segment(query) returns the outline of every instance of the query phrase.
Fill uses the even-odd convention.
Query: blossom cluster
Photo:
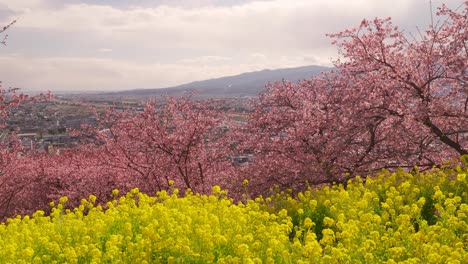
[[[210,195],[195,194],[189,191],[182,196],[175,187],[168,192],[162,191],[153,196],[145,194],[135,189],[121,196],[116,189],[112,194],[114,198],[105,204],[98,204],[95,195],[83,200],[77,208],[67,208],[67,198],[63,196],[57,204],[52,204],[50,216],[39,210],[31,216],[11,218],[0,225],[0,263],[246,263],[468,263],[468,168],[465,164],[422,172],[416,166],[411,173],[400,170],[393,173],[383,171],[375,177],[350,179],[346,186],[335,184],[330,186],[312,187],[302,193],[282,192],[273,193],[267,197],[259,197],[236,203],[219,186],[214,186]],[[243,181],[244,186],[248,189],[249,181]]]

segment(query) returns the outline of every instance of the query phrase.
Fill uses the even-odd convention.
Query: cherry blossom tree
[[[14,131],[9,131],[5,129],[6,127],[5,120],[10,114],[13,108],[28,99],[28,96],[23,94],[18,94],[16,89],[3,89],[0,81],[0,219],[2,219],[6,212],[8,212],[14,209],[14,201],[30,182],[25,175],[18,175],[21,170],[22,164],[20,159],[23,154],[23,149],[19,141],[16,137]]]
[[[20,214],[30,214],[39,209],[48,212],[50,201],[57,201],[60,197],[68,196],[68,206],[78,206],[81,199],[87,197],[92,194],[96,196],[96,202],[106,203],[112,196],[112,192],[115,188],[126,191],[123,187],[127,181],[119,182],[114,172],[103,166],[98,166],[96,162],[99,148],[92,152],[81,148],[62,150],[59,154],[50,154],[43,152],[27,151],[29,152],[18,151],[4,164],[2,173],[0,177],[0,220]]]
[[[6,120],[17,106],[26,102],[31,102],[48,100],[52,97],[51,93],[34,96],[29,96],[19,92],[19,88],[3,88],[0,80],[0,220],[20,213],[29,212],[36,209],[41,205],[46,205],[47,193],[41,191],[45,190],[46,185],[42,178],[43,174],[39,173],[43,169],[37,165],[42,164],[35,153],[28,152],[24,149],[16,135],[16,131],[10,131],[6,129]],[[4,34],[16,21],[14,21],[0,29],[0,34]],[[6,33],[0,42],[0,44],[6,45],[7,36]]]
[[[297,83],[283,81],[267,85],[267,89],[255,106],[256,110],[251,116],[248,131],[249,136],[240,147],[245,151],[251,151],[256,157],[256,164],[248,169],[245,175],[252,175],[252,183],[261,187],[276,185],[296,189],[308,184],[330,183],[336,181],[345,182],[347,178],[385,168],[421,166],[428,167],[440,164],[444,160],[467,154],[468,144],[468,133],[467,44],[467,21],[468,1],[457,11],[453,11],[444,6],[438,9],[437,15],[445,22],[439,25],[432,25],[417,38],[406,35],[387,19],[363,20],[359,27],[329,35],[339,50],[340,57],[335,63],[335,70],[322,76]]]
[[[184,190],[189,188],[197,192],[209,191],[213,184],[218,184],[230,167],[231,155],[229,149],[229,141],[224,138],[227,128],[227,122],[218,110],[212,108],[208,102],[196,102],[187,97],[180,98],[169,98],[162,104],[153,99],[146,103],[143,111],[128,111],[120,112],[111,109],[100,121],[101,126],[97,129],[92,129],[90,135],[93,140],[91,144],[87,145],[91,150],[98,149],[99,156],[97,161],[99,165],[112,171],[118,182],[126,182],[125,189],[137,186],[143,191],[150,192],[168,189],[173,182],[174,186]]]

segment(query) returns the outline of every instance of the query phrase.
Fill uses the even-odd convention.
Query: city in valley
[[[22,145],[25,150],[33,150],[41,152],[47,152],[50,154],[59,153],[61,149],[74,147],[80,144],[81,138],[78,133],[74,133],[87,126],[96,127],[98,124],[98,116],[104,115],[111,108],[117,111],[143,111],[146,101],[140,97],[128,99],[123,99],[118,97],[106,96],[98,96],[86,95],[58,95],[49,100],[26,102],[16,106],[6,121],[6,125],[1,136],[4,141],[14,133],[20,140]],[[249,112],[248,99],[244,98],[220,98],[216,99],[201,98],[197,99],[203,101],[209,100],[211,105],[221,110],[234,120],[241,122],[245,122],[247,112]],[[154,97],[160,104],[164,104],[164,96]]]

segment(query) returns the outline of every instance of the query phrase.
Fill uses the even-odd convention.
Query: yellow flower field
[[[190,193],[179,195],[177,189],[158,193],[154,196],[140,193],[137,188],[122,196],[114,191],[115,199],[104,205],[96,205],[94,196],[84,199],[78,208],[66,209],[66,197],[62,198],[49,215],[39,210],[34,215],[9,219],[0,225],[0,263],[251,263],[468,263],[468,197],[467,164],[465,158],[465,163],[455,168],[434,169],[429,172],[419,172],[416,167],[411,174],[401,170],[394,173],[382,172],[376,177],[350,180],[345,188],[340,185],[311,188],[294,196],[287,192],[272,191],[271,196],[258,198],[242,203],[234,203],[223,190],[215,186],[211,195],[201,195]]]

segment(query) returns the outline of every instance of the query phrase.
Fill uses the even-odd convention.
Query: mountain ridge
[[[108,93],[102,93],[107,95],[122,96],[141,96],[164,95],[174,96],[192,92],[196,92],[198,96],[211,97],[244,97],[257,96],[259,92],[263,89],[266,83],[281,80],[287,80],[296,82],[305,79],[320,75],[323,72],[331,70],[333,68],[322,66],[310,65],[292,68],[272,69],[266,69],[258,71],[241,73],[241,74],[191,82],[185,84],[164,88],[133,89]]]

